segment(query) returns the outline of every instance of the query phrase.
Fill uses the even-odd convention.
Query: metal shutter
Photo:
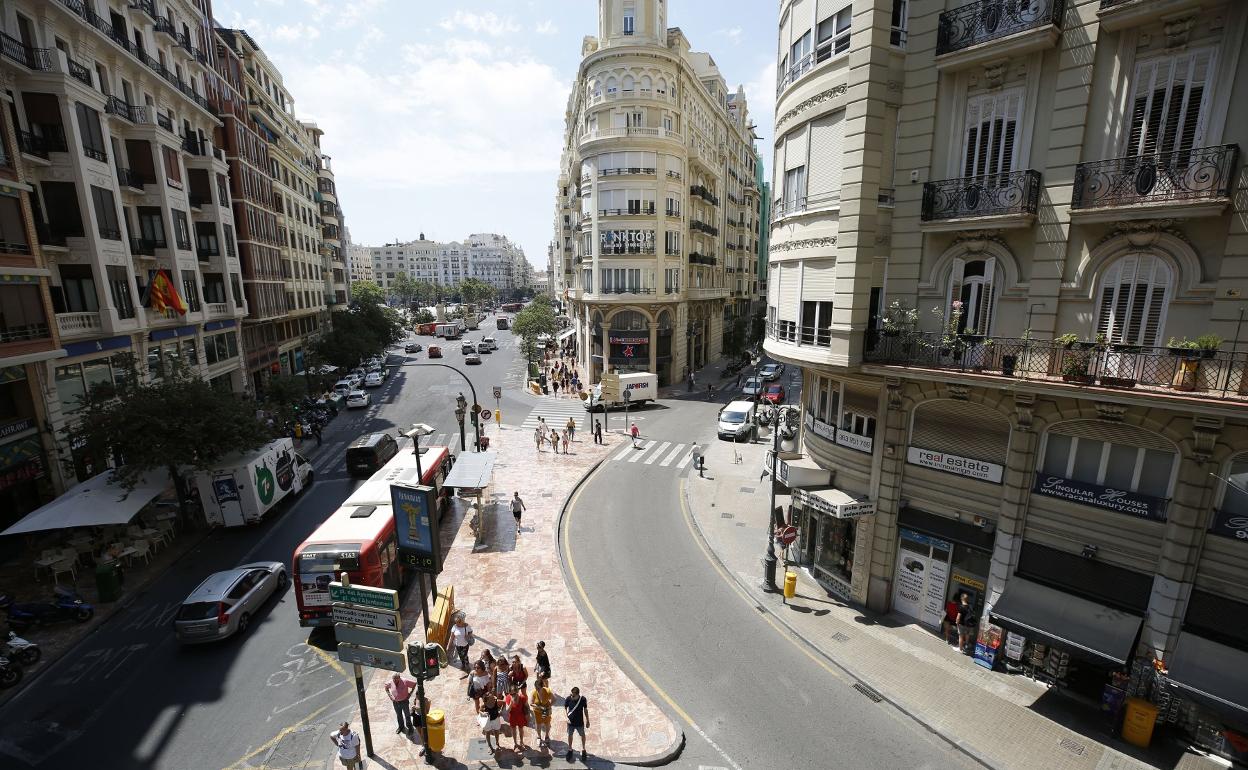
[[[808,0],[796,0],[790,5],[789,26],[791,30],[791,37],[783,38],[785,51],[788,51],[789,47],[812,27],[810,15],[812,3]]]
[[[820,118],[810,124],[810,136],[808,180],[808,195],[812,198],[831,195],[840,192],[844,152],[844,109],[831,115]]]
[[[1053,434],[1082,438],[1098,441],[1175,453],[1175,447],[1163,438],[1145,429],[1133,425],[1093,420],[1078,420],[1057,424],[1048,431]]]
[[[840,9],[850,5],[851,0],[818,0],[818,7],[817,19],[824,20]]]
[[[780,274],[779,265],[775,264],[768,265],[768,303],[770,307],[778,307],[779,296]]]
[[[807,164],[808,138],[807,128],[805,126],[799,130],[786,135],[785,142],[785,169],[790,170]]]
[[[844,387],[844,409],[866,416],[874,415],[878,412],[879,391],[876,387],[858,383],[845,382]]]
[[[780,265],[778,310],[780,317],[786,320],[796,320],[799,316],[797,309],[800,285],[797,263],[789,263]]]
[[[818,259],[804,261],[804,271],[802,278],[801,297],[802,301],[833,301],[836,287],[835,267],[836,263],[834,259]]]
[[[987,94],[969,98],[967,102],[964,154],[963,176],[967,177],[1008,172],[1013,168],[1018,124],[1022,102],[1022,90],[1013,90],[1008,92]]]
[[[952,401],[939,401],[918,406],[914,413],[910,445],[1004,465],[1008,448],[1010,425],[1005,417],[992,410],[977,404]]]

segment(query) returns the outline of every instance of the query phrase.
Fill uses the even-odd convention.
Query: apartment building
[[[510,296],[519,290],[527,289],[532,284],[532,270],[521,246],[502,235],[491,233],[474,233],[463,241],[441,242],[426,239],[423,232],[417,240],[376,247],[357,246],[357,254],[367,255],[374,281],[389,292],[396,275],[405,274],[415,281],[447,286],[472,278],[493,286],[501,296]]]
[[[5,4],[2,22],[6,30],[0,66],[10,106],[4,117],[16,134],[15,162],[43,261],[30,267],[49,293],[60,351],[42,370],[25,372],[37,388],[44,447],[54,446],[61,477],[55,491],[99,472],[105,463],[82,447],[66,446],[63,430],[80,407],[78,397],[93,385],[127,375],[118,355],[129,354],[140,362],[145,376],[159,378],[178,359],[218,386],[236,392],[244,388],[237,326],[247,310],[242,291],[240,262],[233,249],[233,216],[224,155],[211,139],[220,123],[205,94],[213,77],[208,3],[164,2],[159,13],[152,2],[113,3],[27,0]],[[148,301],[148,289],[159,275],[173,286],[183,307],[158,308]]]
[[[758,237],[756,163],[744,90],[730,91],[710,54],[693,51],[680,29],[667,27],[667,6],[663,0],[599,0],[599,36],[586,38],[574,87],[566,106],[564,143],[556,194],[554,288],[573,321],[581,367],[593,382],[605,368],[657,372],[661,384],[670,383],[719,356],[725,337],[737,314],[748,311]]]
[[[349,242],[341,208],[338,203],[335,179],[332,167],[332,157],[320,152],[316,158],[318,175],[316,192],[314,197],[319,207],[321,234],[321,255],[323,259],[324,290],[327,304],[336,309],[344,309],[349,297],[345,244]],[[318,152],[323,132],[314,123],[304,122],[304,126]]]
[[[781,5],[766,351],[805,370],[800,452],[784,462],[801,537],[790,553],[843,598],[937,627],[946,600],[966,592],[983,618],[975,657],[990,666],[997,658],[1096,698],[1107,684],[1160,705],[1162,717],[1214,751],[1230,752],[1227,730],[1244,731],[1248,700],[1236,673],[1248,669],[1248,626],[1228,619],[1248,617],[1248,358],[1244,333],[1248,230],[1240,149],[1248,139],[1248,61],[1240,53],[1248,33],[1248,4],[1175,0],[1037,0],[1027,3],[785,0]]]
[[[353,282],[362,280],[375,281],[375,277],[371,252],[368,247],[353,244],[347,248],[348,267],[349,281]]]

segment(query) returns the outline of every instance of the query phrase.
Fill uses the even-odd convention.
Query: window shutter
[[[991,334],[991,326],[994,312],[995,300],[995,258],[988,258],[985,262],[983,279],[973,312],[974,318],[968,316],[968,328],[973,328],[976,333],[983,335]]]
[[[817,13],[817,18],[821,21],[831,16],[841,8],[849,4],[850,0],[818,0]]]
[[[810,197],[832,196],[840,191],[844,151],[844,111],[839,111],[833,115],[824,117],[812,122],[810,128],[810,166],[808,170],[809,188]]]
[[[968,99],[966,117],[966,140],[963,175],[968,177],[1012,171],[1015,152],[1017,124],[1021,113],[1022,93],[1019,89],[997,94],[986,94]]]
[[[871,386],[855,383],[845,382],[844,387],[844,408],[864,416],[875,416],[878,410],[879,391]]]
[[[1213,67],[1214,51],[1206,48],[1171,56],[1153,58],[1137,64],[1131,104],[1131,123],[1127,138],[1127,155],[1143,155],[1200,147],[1204,140],[1204,105],[1207,82]]]
[[[1119,445],[1138,447],[1173,453],[1175,447],[1161,437],[1145,429],[1125,423],[1114,423],[1095,420],[1077,420],[1054,425],[1049,433],[1060,435],[1074,437]]]
[[[914,413],[910,445],[1004,465],[1008,447],[1010,424],[1004,416],[986,407],[968,402],[938,401],[919,406]],[[974,425],[976,430],[967,430],[967,425]]]
[[[788,134],[785,141],[785,169],[790,170],[807,164],[808,133],[804,126],[801,130]]]
[[[962,287],[964,278],[965,262],[962,257],[956,257],[953,262],[947,289],[947,296],[945,306],[945,317],[942,323],[947,325],[952,315],[952,304],[955,299],[962,300]]]
[[[836,287],[835,267],[836,263],[834,259],[816,259],[805,261],[802,283],[802,301],[833,301]]]
[[[768,270],[768,304],[773,307],[777,307],[779,300],[780,276],[780,270],[779,265],[771,265]]]
[[[1172,278],[1169,267],[1157,257],[1146,254],[1125,256],[1108,268],[1102,281],[1097,332],[1105,335],[1108,341],[1138,345],[1157,345],[1164,323],[1164,314]]]
[[[800,285],[797,264],[784,264],[780,266],[779,295],[777,306],[780,318],[787,320],[796,320],[798,316],[798,301]]]

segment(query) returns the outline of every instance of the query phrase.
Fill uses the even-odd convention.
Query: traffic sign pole
[[[424,670],[424,660],[422,651],[422,661],[417,673],[417,702],[426,725],[422,739],[425,744],[424,760],[426,764],[434,764],[433,754],[428,745],[428,724],[427,719],[429,709],[425,709]],[[422,617],[424,632],[424,640],[426,645],[428,644],[429,622],[429,611],[428,600],[425,590],[425,573],[421,572],[418,575],[422,606]]]
[[[375,756],[373,747],[363,679],[362,666],[358,663],[354,663],[353,668],[364,736],[366,752],[370,758]],[[350,588],[350,578],[346,571],[341,573],[341,583],[345,588]]]

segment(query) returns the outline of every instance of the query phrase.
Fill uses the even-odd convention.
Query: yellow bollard
[[[426,735],[427,749],[436,752],[441,752],[445,744],[445,712],[441,709],[431,709],[426,719]]]
[[[796,593],[797,573],[786,570],[784,580],[783,595],[786,600],[794,597]]]

